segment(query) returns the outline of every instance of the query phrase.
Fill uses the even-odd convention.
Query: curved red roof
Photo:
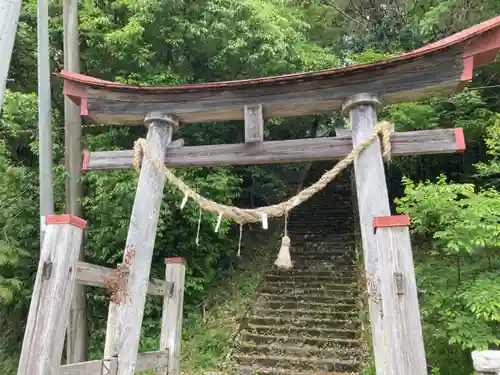
[[[375,69],[407,60],[413,59],[451,47],[464,42],[470,41],[476,36],[487,33],[494,30],[498,30],[500,26],[500,16],[491,19],[438,41],[427,45],[413,51],[385,60],[374,63],[315,71],[249,79],[230,81],[226,81],[197,84],[191,84],[175,86],[151,86],[147,85],[141,86],[124,84],[103,80],[85,75],[76,73],[72,73],[63,71],[55,74],[67,80],[88,85],[95,86],[106,87],[112,89],[130,89],[140,91],[190,90],[266,84],[276,84],[313,78],[318,78],[352,72],[362,69]],[[495,54],[500,47],[500,35],[494,35],[490,50],[495,49]]]

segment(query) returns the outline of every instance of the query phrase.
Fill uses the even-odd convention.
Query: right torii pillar
[[[427,370],[425,352],[420,319],[418,300],[409,230],[409,216],[391,216],[388,194],[380,142],[374,142],[360,154],[354,165],[359,216],[367,284],[374,356],[377,375],[427,375]],[[348,98],[343,105],[342,114],[349,113],[354,147],[359,144],[373,133],[377,120],[376,108],[380,106],[380,102],[374,94],[358,94]]]

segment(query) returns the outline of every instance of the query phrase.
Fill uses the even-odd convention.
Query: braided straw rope
[[[383,157],[386,161],[390,161],[391,157],[391,151],[390,136],[392,125],[386,121],[381,121],[376,125],[372,134],[352,150],[349,155],[336,164],[333,168],[323,174],[317,182],[301,191],[296,195],[286,201],[273,205],[251,209],[243,209],[218,203],[202,196],[192,189],[163,164],[163,160],[158,160],[154,159],[150,156],[146,139],[142,138],[138,139],[134,145],[133,163],[136,170],[140,170],[142,154],[160,170],[164,170],[166,178],[182,192],[193,200],[203,209],[218,214],[222,214],[225,218],[230,218],[241,225],[248,223],[257,222],[261,221],[264,215],[268,217],[280,217],[289,211],[307,200],[320,191],[360,155],[362,151],[370,145],[381,133],[383,145]]]

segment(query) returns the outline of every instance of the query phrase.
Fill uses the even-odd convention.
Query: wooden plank
[[[58,375],[116,375],[117,371],[117,358],[111,358],[107,360],[99,360],[84,362],[77,363],[66,365],[60,367]]]
[[[118,369],[116,357],[108,359],[85,362],[61,366],[58,375],[116,375]],[[138,373],[150,370],[159,370],[161,371],[167,367],[168,363],[168,351],[155,351],[153,352],[140,353],[137,357],[137,365],[136,363],[135,373]]]
[[[105,282],[114,275],[114,269],[109,268],[84,262],[78,262],[77,267],[77,271],[76,282],[80,284],[89,285],[87,286],[105,287]],[[162,280],[153,278],[148,284],[147,294],[162,296],[164,293],[165,287],[171,288],[171,284]]]
[[[117,342],[115,346],[118,351],[118,375],[133,375],[135,370],[146,297],[159,215],[162,201],[165,178],[164,172],[156,167],[149,159],[145,159],[142,164],[128,231],[124,256],[124,261],[129,264],[129,276],[125,291],[129,299],[118,306]],[[160,162],[164,160],[167,147],[171,140],[173,131],[178,124],[172,116],[159,113],[149,113],[145,121],[148,128],[147,142],[151,156]]]
[[[117,357],[118,353],[118,348],[116,347],[117,339],[118,313],[118,305],[114,302],[110,300],[108,308],[108,315],[106,328],[105,345],[103,354],[104,358],[108,358]]]
[[[377,375],[398,375],[405,373],[396,368],[390,353],[397,345],[390,333],[399,330],[404,331],[404,327],[396,326],[386,320],[385,298],[397,298],[397,295],[381,295],[383,290],[381,283],[385,281],[381,276],[386,270],[380,260],[382,256],[379,252],[377,241],[384,235],[379,233],[375,234],[373,226],[374,217],[381,216],[390,216],[390,208],[384,167],[381,155],[381,148],[379,142],[374,142],[365,149],[354,163],[357,201],[362,239],[363,255],[369,296],[368,300],[370,316],[374,357]],[[353,144],[358,145],[371,135],[377,122],[376,107],[380,105],[377,97],[367,94],[360,94],[347,99],[345,103],[343,112],[349,112],[352,129]],[[425,370],[422,374],[419,369],[415,368],[408,372],[414,375],[426,375]],[[408,353],[402,353],[404,357]]]
[[[165,166],[174,167],[236,165],[284,163],[294,163],[299,162],[342,159],[352,150],[353,144],[351,136],[341,137],[312,138],[277,141],[269,141],[260,143],[248,144],[244,143],[202,146],[192,146],[175,149],[169,149],[165,158]],[[453,153],[461,150],[457,145],[456,131],[461,129],[450,129],[424,130],[409,132],[396,132],[391,135],[392,156],[400,156],[449,153]],[[133,150],[121,150],[119,151],[109,151],[91,152],[87,155],[86,170],[133,169]]]
[[[47,227],[41,253],[26,326],[17,375],[54,375],[54,370],[60,367],[67,321],[69,317],[72,290],[75,283],[76,272],[74,272],[77,262],[83,235],[83,229],[86,224],[83,220],[66,215],[51,215],[46,217],[46,223]]]
[[[386,353],[388,359],[387,363],[391,371],[384,374],[408,374],[423,375],[427,374],[426,356],[424,347],[413,259],[408,223],[403,223],[399,218],[404,219],[404,216],[390,216],[394,223],[389,223],[383,227],[378,227],[375,236],[379,258],[379,267],[385,271],[377,273],[380,280],[380,289],[382,301],[385,338],[389,349]]]
[[[362,91],[377,92],[384,103],[391,104],[423,100],[440,93],[445,95],[455,93],[461,81],[463,69],[463,61],[462,48],[450,48],[435,54],[430,54],[417,59],[370,68],[341,72],[327,76],[311,76],[300,80],[218,88],[217,86],[180,91],[171,89],[148,91],[109,89],[88,86],[88,114],[95,122],[105,124],[132,125],[141,124],[144,113],[160,109],[172,113],[183,123],[196,123],[244,120],[244,106],[250,103],[262,103],[265,117],[292,117],[340,110],[344,98]]]
[[[500,350],[486,350],[484,351],[472,351],[471,355],[473,363],[474,368],[478,375],[482,375],[493,374],[500,375]]]
[[[179,375],[180,371],[180,359],[182,332],[183,304],[185,276],[185,264],[183,258],[166,258],[166,280],[170,281],[175,286],[171,292],[166,291],[163,305],[160,344],[160,350],[168,350],[169,354],[167,371],[160,372],[159,375]]]
[[[244,110],[245,137],[245,142],[248,143],[258,142],[262,142],[264,138],[264,124],[262,104],[256,105],[245,105]]]

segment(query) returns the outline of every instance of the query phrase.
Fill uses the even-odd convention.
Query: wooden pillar
[[[392,363],[398,359],[391,356],[391,352],[400,351],[404,346],[399,346],[401,338],[397,332],[405,332],[405,328],[394,324],[400,324],[401,320],[391,321],[393,314],[387,311],[386,306],[393,306],[394,300],[402,297],[390,292],[390,286],[381,284],[388,281],[383,276],[388,265],[384,263],[385,259],[379,252],[379,243],[393,247],[382,250],[394,255],[398,250],[395,242],[391,241],[389,233],[381,232],[376,236],[373,225],[375,216],[391,216],[385,173],[381,152],[380,142],[373,142],[360,155],[354,164],[358,209],[366,274],[374,356],[377,375],[399,375],[403,373],[404,363]],[[353,145],[356,146],[372,134],[377,122],[376,107],[380,106],[380,102],[376,96],[369,94],[357,94],[347,99],[343,106],[343,115],[349,112]],[[418,367],[409,372],[413,375],[426,375],[424,365],[424,372]],[[411,353],[401,353],[402,358],[407,358]],[[405,275],[407,281],[412,275]],[[407,299],[410,297],[407,293],[403,298]],[[425,358],[418,358],[425,364]],[[417,323],[413,322],[412,327],[417,327]],[[417,353],[421,353],[420,348],[416,348]],[[411,246],[406,254],[411,253]],[[423,349],[423,341],[419,344]],[[415,336],[421,335],[421,330]],[[403,366],[397,369],[399,365]]]
[[[409,230],[410,220],[405,214],[400,216],[374,217],[374,229],[380,267],[384,272],[379,272],[381,300],[383,311],[386,353],[387,358],[386,367],[384,374],[402,374],[427,375],[427,368],[420,316],[417,289]]]
[[[35,281],[18,370],[18,375],[55,375],[59,368],[63,349],[66,326],[64,322],[68,319],[71,301],[71,296],[75,282],[78,257],[86,221],[70,215],[48,215],[46,219],[46,231]]]
[[[180,375],[180,357],[182,333],[183,304],[185,277],[185,264],[183,258],[167,258],[165,262],[166,264],[166,274],[165,281],[167,285],[170,281],[172,284],[172,289],[165,288],[164,302],[163,306],[160,345],[160,351],[168,350],[168,370],[164,375]]]
[[[130,264],[128,280],[125,290],[126,299],[118,307],[118,320],[115,346],[118,352],[118,375],[134,375],[138,350],[146,296],[149,280],[153,252],[165,180],[164,170],[158,168],[147,158],[143,158],[140,174],[129,226],[124,255],[124,262]],[[145,123],[149,128],[147,136],[147,144],[151,157],[163,164],[167,147],[171,140],[174,129],[179,125],[174,116],[157,112],[152,112],[145,118]]]
[[[68,96],[64,96],[65,151],[65,163],[68,174],[66,181],[66,212],[77,217],[83,217],[83,210],[80,200],[82,196],[82,187],[80,183],[82,151],[81,146],[82,131],[81,126],[80,108]],[[76,284],[73,293],[67,332],[67,363],[74,363],[83,362],[87,360],[88,343],[86,297],[86,287],[81,284]],[[63,0],[64,58],[64,71],[80,73],[80,62],[78,16],[78,0]],[[79,260],[84,261],[84,247],[82,243]]]

